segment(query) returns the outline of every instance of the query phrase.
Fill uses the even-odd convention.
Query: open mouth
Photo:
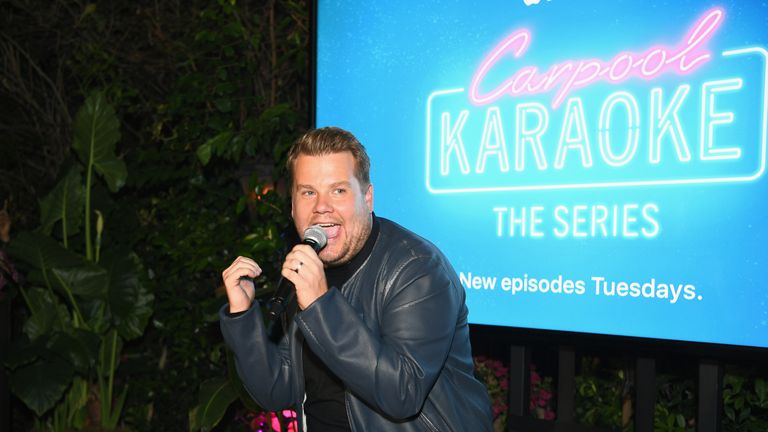
[[[316,225],[318,225],[325,231],[328,238],[329,239],[331,239],[337,237],[340,230],[341,225],[334,223],[320,223]]]

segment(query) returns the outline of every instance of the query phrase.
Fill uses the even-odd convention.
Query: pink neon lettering
[[[608,74],[608,81],[612,83],[616,83],[621,81],[627,77],[630,74],[632,66],[632,58],[631,54],[627,53],[621,53],[616,56],[611,64]],[[621,67],[622,61],[625,63],[624,70],[619,73],[615,73],[617,67]]]
[[[500,98],[515,81],[515,76],[508,79],[501,85],[490,93],[482,96],[477,94],[477,89],[480,81],[484,78],[488,71],[496,62],[500,57],[508,52],[513,52],[515,58],[520,57],[527,49],[530,39],[530,32],[524,29],[513,33],[495,48],[477,70],[471,84],[470,97],[473,103],[480,105],[490,103]]]
[[[479,87],[493,66],[505,55],[511,53],[514,58],[521,58],[528,49],[532,36],[529,30],[523,29],[515,31],[496,46],[480,64],[472,79],[469,90],[470,101],[476,105],[483,105],[492,103],[505,95],[518,96],[548,92],[559,85],[552,101],[552,107],[557,108],[573,90],[586,87],[600,80],[615,84],[620,83],[632,77],[650,81],[667,72],[673,72],[681,75],[690,73],[711,59],[712,55],[706,48],[706,44],[722,23],[725,15],[724,9],[714,8],[708,11],[697,20],[678,46],[671,49],[661,46],[651,47],[642,53],[621,52],[607,62],[596,59],[576,60],[569,60],[553,65],[543,74],[538,74],[536,66],[523,67],[490,92],[482,94]]]

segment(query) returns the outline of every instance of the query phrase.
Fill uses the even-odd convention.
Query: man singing
[[[221,328],[226,342],[234,352],[238,372],[253,399],[264,409],[277,410],[292,407],[298,412],[301,428],[310,431],[492,431],[490,404],[485,387],[474,378],[464,291],[450,263],[434,245],[402,227],[373,213],[373,187],[369,178],[370,162],[365,149],[349,131],[329,127],[309,131],[295,142],[286,161],[292,183],[292,215],[298,234],[318,224],[327,234],[327,245],[317,254],[309,244],[295,245],[283,263],[282,276],[295,284],[296,312],[290,314],[290,327],[277,343],[270,339],[258,304],[253,304],[254,286],[250,279],[262,274],[258,263],[240,256],[222,273],[229,302],[220,312]]]

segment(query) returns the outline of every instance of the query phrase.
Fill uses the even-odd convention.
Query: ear
[[[368,208],[369,212],[373,212],[373,185],[369,184],[365,193],[365,201]]]

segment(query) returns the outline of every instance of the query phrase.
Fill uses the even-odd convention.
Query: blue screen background
[[[527,6],[522,0],[489,1],[371,2],[319,0],[317,23],[317,126],[335,125],[353,131],[371,155],[376,214],[396,221],[436,244],[448,257],[465,284],[471,323],[762,347],[768,347],[768,216],[768,183],[762,173],[765,157],[765,59],[757,52],[726,58],[720,54],[725,50],[768,47],[768,7],[765,2],[723,1],[613,1],[550,0]],[[535,65],[542,71],[562,61],[597,58],[606,62],[622,51],[641,53],[653,46],[673,47],[680,44],[695,22],[712,7],[722,8],[726,17],[706,45],[714,58],[690,75],[664,74],[656,80],[629,79],[616,85],[599,82],[568,94],[581,99],[595,167],[583,170],[577,150],[567,153],[567,166],[558,170],[552,165],[566,106],[551,107],[552,93],[500,99],[492,105],[500,109],[510,160],[514,165],[515,106],[521,102],[537,102],[548,110],[550,128],[541,139],[549,158],[547,170],[536,170],[531,158],[524,172],[501,171],[497,156],[488,157],[486,172],[474,172],[487,107],[470,104],[465,93],[479,64],[500,41],[517,29],[528,28],[533,38],[522,60],[502,60],[486,80],[488,90],[522,66]],[[606,97],[617,90],[632,93],[639,104],[640,134],[637,154],[631,163],[612,171],[599,165],[597,116]],[[690,93],[678,115],[692,152],[689,164],[676,159],[669,133],[662,141],[662,164],[648,164],[648,129],[651,88],[662,89],[667,104],[680,85],[690,85]],[[718,147],[741,148],[739,159],[701,162],[698,158],[704,81],[741,79],[742,89],[718,94],[714,110],[734,113],[733,123],[715,127]],[[439,175],[440,112],[450,110],[453,122],[463,108],[471,111],[463,134],[471,172],[462,175],[454,158],[450,175]],[[654,235],[633,237],[609,232],[615,217],[607,215],[608,235],[591,232],[590,212],[615,208],[630,207],[636,234],[643,227]],[[584,293],[514,292],[502,287],[502,278],[583,281]],[[593,278],[639,284],[655,281],[654,297],[598,294]],[[509,209],[520,212],[539,207],[538,236],[509,231]],[[692,298],[659,297],[658,284],[695,287]],[[586,221],[569,222],[567,235],[557,236],[566,226],[554,216],[559,206],[571,217],[576,212]],[[470,276],[496,280],[493,289],[473,288]],[[687,180],[677,183],[625,184],[621,182],[672,180]],[[429,97],[438,91],[464,88],[464,93]],[[640,213],[647,204],[654,224]],[[581,226],[584,236],[573,235],[573,225]],[[609,187],[598,186],[610,180],[620,183]],[[611,138],[623,143],[622,133],[615,133]],[[591,187],[558,186],[596,183]],[[616,108],[617,119],[626,112]]]

